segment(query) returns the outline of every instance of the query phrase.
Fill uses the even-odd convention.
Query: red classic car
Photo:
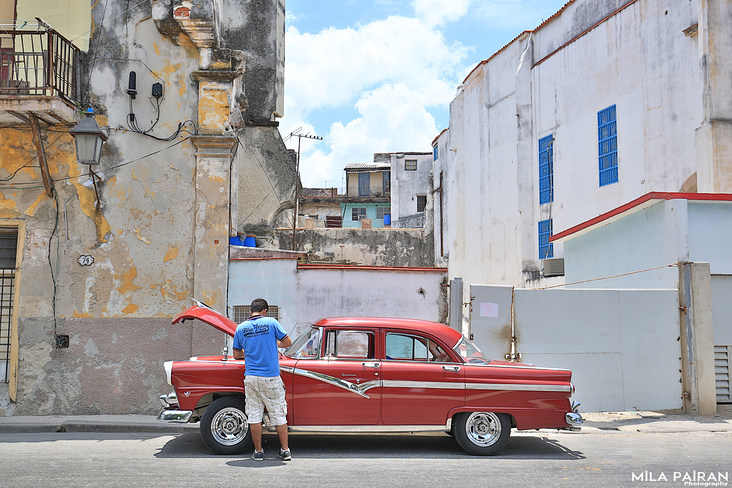
[[[320,319],[301,335],[280,358],[280,370],[286,388],[288,426],[340,426],[443,426],[468,453],[479,455],[497,454],[507,444],[512,426],[518,429],[549,428],[579,430],[584,420],[577,411],[579,402],[569,402],[574,389],[570,371],[488,359],[463,335],[446,325],[422,320],[393,318],[344,317]],[[199,357],[184,361],[169,361],[164,364],[168,381],[176,391],[161,397],[162,409],[158,419],[200,423],[201,439],[214,452],[220,454],[239,454],[252,445],[245,412],[244,361],[225,356]],[[173,324],[190,319],[201,320],[233,337],[237,324],[198,301],[173,319]]]

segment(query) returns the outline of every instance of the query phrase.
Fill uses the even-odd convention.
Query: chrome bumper
[[[193,412],[191,411],[179,410],[176,392],[162,395],[159,397],[162,407],[157,420],[166,421],[189,422]]]
[[[572,403],[572,412],[565,413],[565,421],[569,425],[562,430],[580,431],[584,420],[581,415],[578,411],[580,404],[577,400]]]
[[[163,421],[189,422],[190,419],[193,413],[192,411],[174,410],[161,410],[158,416],[158,420]]]

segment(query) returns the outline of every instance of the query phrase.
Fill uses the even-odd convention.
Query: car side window
[[[431,340],[424,337],[395,333],[387,333],[386,338],[386,359],[401,360],[426,361],[448,362],[452,361],[449,356],[440,345]]]
[[[329,330],[326,335],[325,353],[326,357],[348,359],[367,359],[374,358],[374,333],[366,331]]]

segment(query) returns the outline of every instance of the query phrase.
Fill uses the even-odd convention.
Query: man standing
[[[264,461],[264,452],[262,446],[262,420],[265,407],[278,434],[281,446],[279,457],[285,461],[291,460],[291,454],[289,450],[286,418],[287,412],[284,385],[280,376],[278,347],[289,347],[293,342],[277,320],[271,317],[266,317],[268,306],[266,300],[260,298],[252,301],[250,309],[250,317],[236,328],[233,344],[233,358],[246,360],[245,373],[246,413],[255,449],[252,458],[258,461]]]

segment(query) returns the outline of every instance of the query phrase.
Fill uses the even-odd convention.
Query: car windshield
[[[299,336],[287,350],[285,353],[288,357],[295,358],[316,358],[319,356],[320,336],[320,328],[312,327]]]
[[[487,364],[491,362],[470,340],[463,336],[459,343],[453,349],[468,363],[478,363]]]

